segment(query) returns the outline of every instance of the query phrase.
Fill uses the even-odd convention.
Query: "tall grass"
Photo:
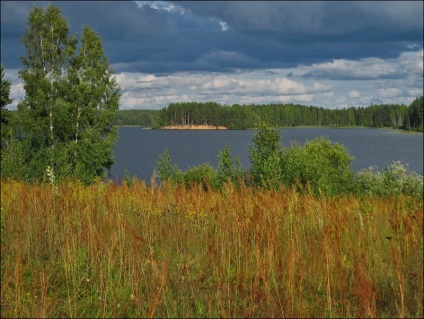
[[[89,186],[69,182],[56,185],[32,185],[11,181],[1,181],[1,317],[423,317],[423,202],[419,199],[401,196],[385,198],[355,197],[351,195],[318,198],[307,192],[299,193],[294,189],[270,190],[227,184],[219,191],[207,190],[201,186],[189,188],[182,186],[150,187],[139,181],[133,181],[130,186],[100,183]]]

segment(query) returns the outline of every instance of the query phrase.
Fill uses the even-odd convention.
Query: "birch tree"
[[[112,147],[118,133],[112,126],[113,117],[118,107],[120,92],[113,77],[113,73],[104,54],[100,37],[88,27],[82,28],[81,43],[77,51],[77,37],[69,35],[68,23],[62,16],[60,9],[52,4],[45,9],[35,6],[29,15],[26,31],[22,39],[27,55],[21,58],[24,68],[19,74],[24,83],[26,97],[17,105],[21,131],[17,133],[26,151],[26,159],[31,176],[37,179],[42,179],[47,167],[58,176],[73,176],[87,183],[98,177],[103,177],[105,168],[110,168],[113,162]]]
[[[120,90],[113,75],[108,60],[105,56],[100,36],[88,26],[84,26],[82,31],[81,44],[79,51],[73,60],[69,72],[69,83],[70,101],[72,101],[72,126],[70,130],[72,136],[70,152],[67,157],[73,159],[67,162],[71,164],[71,173],[80,179],[89,181],[96,177],[102,176],[104,168],[110,169],[113,163],[112,147],[117,138],[117,129],[113,125],[114,116],[119,106]]]

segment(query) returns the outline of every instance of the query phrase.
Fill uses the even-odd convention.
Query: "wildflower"
[[[134,294],[131,294],[130,296],[130,300],[133,301],[135,301],[136,298],[135,298]]]
[[[49,179],[52,185],[54,185],[55,180],[55,176],[54,173],[53,168],[52,168],[49,166],[46,167],[46,172]]]
[[[53,189],[56,195],[58,194],[58,190],[56,185],[55,184],[55,176],[53,168],[49,166],[46,167],[46,172],[48,179],[53,187]]]

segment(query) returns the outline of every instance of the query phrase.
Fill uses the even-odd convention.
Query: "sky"
[[[191,101],[204,102],[211,101],[229,105],[240,104],[292,103],[317,106],[332,109],[388,103],[409,105],[416,97],[423,95],[423,1],[224,1],[141,1],[1,1],[1,62],[5,68],[5,77],[12,81],[11,96],[15,101],[8,107],[13,110],[25,94],[18,72],[23,66],[19,57],[27,55],[20,41],[25,31],[29,12],[37,5],[44,8],[52,2],[61,9],[63,17],[68,21],[71,34],[80,34],[83,25],[90,25],[102,38],[104,49],[122,92],[120,109],[161,109],[170,103]]]

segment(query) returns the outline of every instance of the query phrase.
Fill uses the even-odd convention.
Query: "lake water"
[[[248,145],[252,144],[253,130],[208,130],[204,131],[184,130],[157,130],[143,129],[139,127],[120,127],[119,132],[119,139],[114,147],[115,163],[110,172],[110,177],[114,180],[121,180],[127,170],[131,176],[136,176],[149,182],[157,162],[165,147],[169,152],[173,163],[177,164],[180,169],[185,170],[189,167],[207,162],[216,168],[218,161],[217,154],[228,144],[231,149],[233,157],[238,157],[245,168],[251,167],[248,155]],[[286,147],[295,141],[303,145],[305,141],[321,136],[327,136],[331,141],[343,144],[355,158],[352,163],[352,168],[356,171],[373,166],[383,169],[395,161],[401,161],[404,165],[408,164],[407,169],[423,176],[423,134],[406,134],[399,130],[363,128],[344,128],[340,129],[332,128],[281,128],[282,145]]]

